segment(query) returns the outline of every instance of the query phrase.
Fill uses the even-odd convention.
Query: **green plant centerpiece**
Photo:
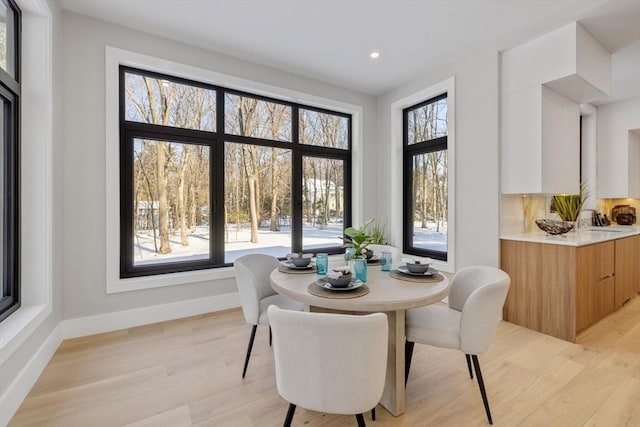
[[[579,189],[579,194],[569,195],[554,195],[552,200],[555,207],[555,211],[563,221],[576,222],[578,219],[581,211],[586,199],[587,195],[584,183],[581,183]]]
[[[353,247],[355,251],[354,256],[356,258],[367,258],[367,246],[374,243],[374,240],[372,236],[368,231],[369,228],[375,220],[374,218],[370,218],[369,220],[365,221],[361,227],[357,228],[352,226],[345,228],[344,233],[346,237],[342,237],[344,243],[343,247]]]
[[[385,245],[389,244],[386,238],[386,223],[381,224],[375,219],[370,226],[369,235],[370,233],[372,239],[371,244]]]

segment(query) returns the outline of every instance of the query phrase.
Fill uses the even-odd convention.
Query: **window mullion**
[[[120,269],[121,275],[132,270],[134,262],[133,245],[128,237],[136,238],[132,235],[133,225],[133,207],[132,203],[133,197],[133,137],[127,130],[121,128],[120,147],[119,151],[120,155],[120,173],[121,175],[120,186]]]
[[[214,265],[219,266],[225,264],[225,241],[224,237],[225,217],[225,167],[224,163],[225,153],[225,91],[218,90],[216,100],[216,132],[217,136],[210,151],[213,158],[210,162],[210,174],[211,178],[210,187],[211,212],[209,224],[210,230],[210,244],[212,260]]]
[[[302,183],[303,179],[302,172],[302,158],[301,145],[299,139],[299,108],[295,105],[292,109],[292,130],[291,128],[293,154],[292,157],[292,221],[291,230],[292,234],[291,239],[292,248],[293,252],[302,252],[303,210]]]

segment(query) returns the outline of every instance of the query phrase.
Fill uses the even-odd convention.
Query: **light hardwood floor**
[[[275,384],[272,352],[268,344],[268,327],[259,327],[246,379],[241,379],[241,372],[250,330],[239,309],[65,341],[60,347],[12,420],[9,426],[136,426],[281,426],[288,406],[278,395]],[[636,298],[623,308],[586,331],[573,344],[505,322],[500,323],[489,351],[480,356],[495,426],[640,426],[640,298]],[[459,352],[416,345],[411,373],[407,388],[407,409],[404,415],[396,418],[378,405],[376,422],[372,422],[368,413],[365,418],[370,426],[488,426],[476,382],[469,379],[464,355]],[[298,408],[293,426],[356,426],[355,417],[324,414]]]

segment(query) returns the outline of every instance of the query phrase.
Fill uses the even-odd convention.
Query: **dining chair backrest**
[[[487,349],[501,315],[503,307],[510,284],[510,278],[505,272],[497,268],[486,266],[472,266],[460,269],[454,276],[451,282],[448,300],[450,308],[461,312],[460,329],[460,349],[467,354],[482,354]]]
[[[366,315],[354,315],[302,312],[284,310],[272,305],[267,309],[272,328],[277,390],[281,396],[291,403],[311,410],[336,414],[361,414],[375,407],[382,394],[386,375],[388,328],[386,315],[382,313]]]
[[[238,258],[234,261],[235,275],[244,316],[246,321],[250,324],[257,324],[260,313],[260,300],[276,293],[271,286],[269,277],[271,272],[280,266],[280,262],[273,256],[262,254],[249,254]]]

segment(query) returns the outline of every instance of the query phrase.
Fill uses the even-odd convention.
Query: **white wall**
[[[377,180],[378,189],[377,210],[380,217],[391,218],[391,210],[401,210],[403,206],[391,206],[384,195],[403,190],[400,188],[390,188],[391,172],[389,165],[392,150],[390,113],[391,105],[396,101],[455,76],[455,154],[456,158],[455,195],[455,269],[474,264],[499,265],[499,66],[498,51],[492,50],[478,53],[429,72],[380,97],[378,101]],[[390,227],[401,227],[401,223],[394,223]],[[402,242],[392,242],[398,246]]]
[[[67,319],[153,306],[235,292],[235,280],[229,279],[106,295],[105,290],[105,145],[105,46],[111,46],[271,85],[362,106],[364,111],[364,146],[372,145],[375,132],[375,98],[344,89],[157,37],[116,26],[65,11],[64,44],[64,82],[65,92],[64,123],[64,200],[63,227],[65,231],[61,249],[64,254],[64,318]],[[373,213],[373,200],[365,197],[364,212]],[[365,152],[365,162],[371,162],[375,152]],[[365,183],[365,193],[375,187],[370,183]]]
[[[581,134],[582,132],[581,151],[581,181],[586,184],[587,196],[583,209],[597,209],[596,191],[597,179],[597,109],[593,106],[581,106],[582,125]],[[583,215],[590,215],[590,213],[583,213]]]
[[[37,68],[24,70],[22,93],[24,104],[23,127],[27,127],[23,133],[23,156],[32,160],[22,171],[31,175],[23,178],[22,195],[23,212],[23,234],[28,236],[23,245],[23,300],[22,307],[0,325],[0,335],[5,333],[4,328],[31,312],[40,312],[14,337],[20,337],[18,345],[5,345],[0,351],[0,426],[5,424],[42,370],[59,343],[55,331],[62,317],[62,251],[51,251],[51,247],[60,249],[63,232],[60,226],[62,210],[62,129],[60,125],[63,110],[62,85],[54,84],[50,95],[40,91],[45,87],[51,88],[51,81],[58,82],[62,80],[62,14],[54,0],[23,0],[18,2],[23,12],[24,47],[29,49],[22,58],[25,68]],[[52,55],[46,43],[51,43],[50,49],[59,55]],[[45,65],[49,60],[51,67],[50,72]],[[30,170],[34,165],[41,170],[35,171]],[[38,236],[33,236],[33,230],[39,230]]]
[[[629,131],[640,129],[640,98],[603,105],[598,107],[597,122],[597,148],[598,152],[597,175],[597,198],[615,198],[638,197],[638,193],[631,193],[632,189],[637,191],[638,184],[630,185],[629,178],[631,174],[630,167],[640,168],[640,163],[636,161],[634,165],[629,163],[630,147]]]

